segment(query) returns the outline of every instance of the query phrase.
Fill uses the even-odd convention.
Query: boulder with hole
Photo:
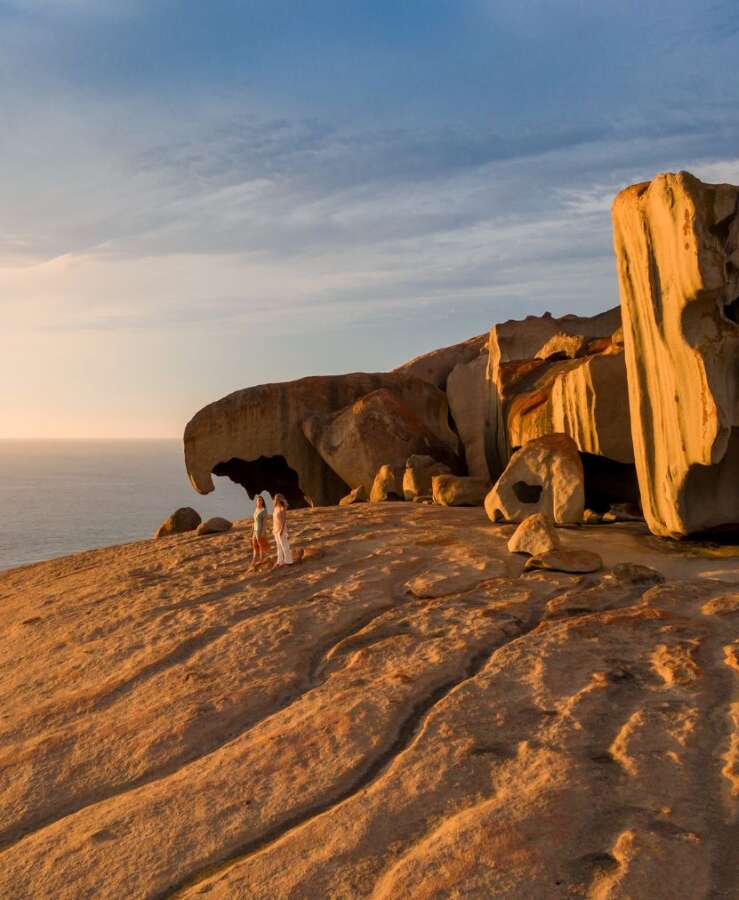
[[[562,525],[581,523],[584,509],[584,471],[576,443],[567,434],[551,434],[531,441],[514,454],[505,470],[485,499],[485,511],[492,522],[521,522],[533,513],[543,513],[550,521]]]

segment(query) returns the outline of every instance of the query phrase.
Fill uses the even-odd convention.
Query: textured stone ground
[[[250,576],[245,570],[247,526],[213,537],[180,536],[72,556],[0,574],[0,897],[7,898],[159,897],[320,898],[728,898],[738,894],[736,813],[739,800],[738,558],[692,556],[667,550],[631,525],[563,530],[564,545],[599,551],[608,563],[647,563],[670,577],[659,585],[608,572],[582,577],[532,571],[520,577],[523,561],[504,550],[513,528],[492,526],[481,511],[385,503],[290,513],[294,544],[325,551],[288,570]]]

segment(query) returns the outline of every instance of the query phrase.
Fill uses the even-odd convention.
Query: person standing
[[[287,525],[287,502],[282,494],[277,493],[274,498],[273,521],[273,534],[277,550],[277,557],[276,566],[292,565],[293,561],[293,557],[289,544]]]
[[[264,561],[268,546],[266,526],[266,510],[264,498],[260,495],[258,495],[255,502],[255,509],[253,519],[252,546],[253,551],[251,569],[255,569],[258,564]]]

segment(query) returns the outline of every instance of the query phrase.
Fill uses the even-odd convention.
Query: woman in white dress
[[[277,557],[276,566],[292,565],[293,561],[292,553],[289,544],[287,525],[287,502],[282,494],[276,494],[274,498],[273,521],[273,532],[277,553]]]

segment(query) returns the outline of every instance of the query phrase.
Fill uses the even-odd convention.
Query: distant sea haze
[[[254,506],[242,488],[226,479],[214,478],[216,492],[206,496],[198,495],[191,487],[185,470],[182,442],[178,440],[116,440],[94,441],[60,440],[0,440],[0,570],[84,550],[138,540],[152,536],[159,524],[178,506],[192,506],[205,518],[218,514],[232,520],[250,517]]]

